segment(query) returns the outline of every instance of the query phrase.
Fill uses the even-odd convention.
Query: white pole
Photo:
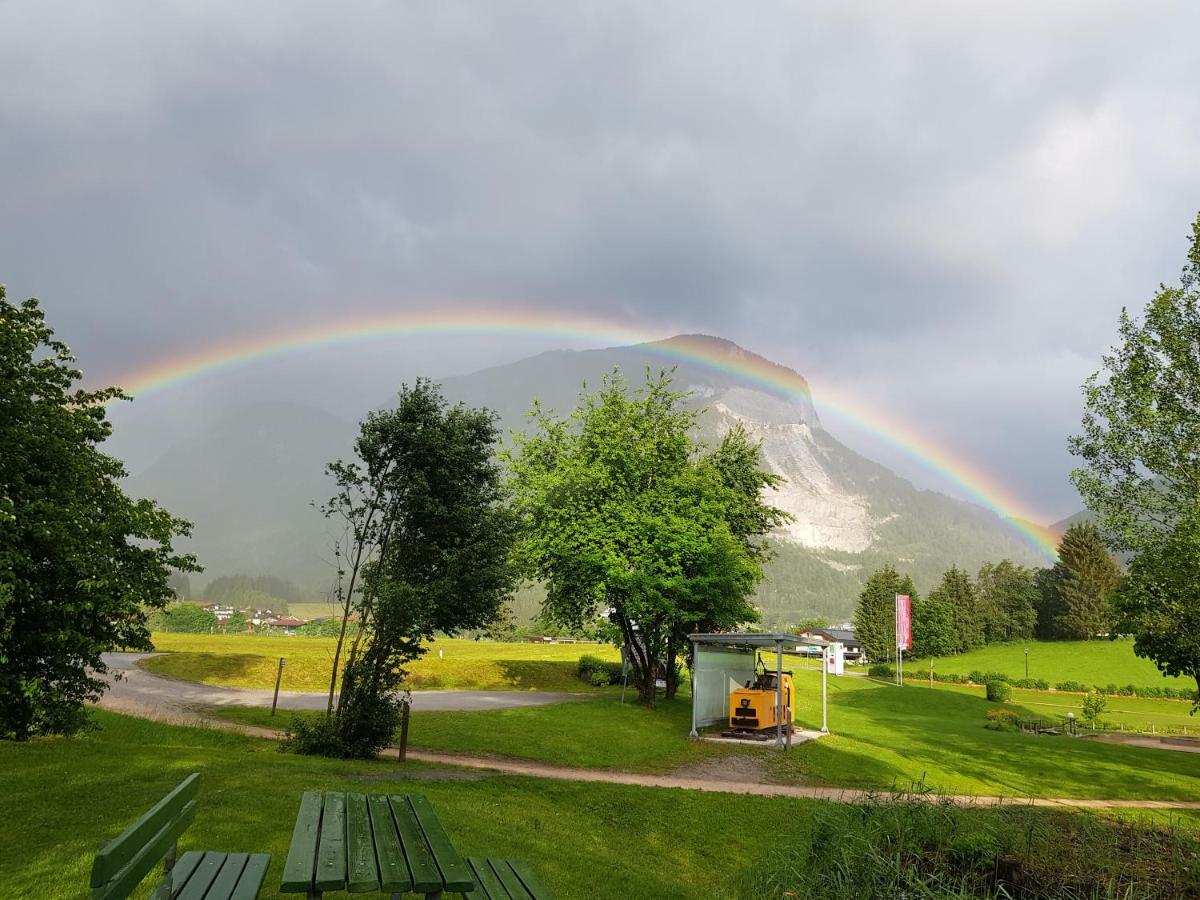
[[[777,659],[777,746],[782,749],[783,745],[783,700],[782,677],[782,642],[776,641]]]
[[[830,648],[826,647],[822,654],[822,720],[821,733],[825,734],[828,733],[827,722],[827,672],[828,668],[827,657]]]
[[[696,670],[698,667],[698,646],[693,639],[692,689],[692,726],[689,736],[692,740],[698,738],[696,705],[697,701],[697,681]]]

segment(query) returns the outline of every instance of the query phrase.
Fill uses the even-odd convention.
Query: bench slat
[[[412,890],[412,881],[399,835],[386,796],[371,795],[367,800],[375,846],[379,872],[381,890],[392,893],[404,893]]]
[[[528,892],[533,896],[534,900],[553,900],[553,896],[550,891],[546,889],[529,866],[523,860],[508,860],[509,866],[518,877]]]
[[[308,892],[312,887],[316,863],[317,845],[320,832],[322,797],[320,793],[310,791],[303,794],[282,876],[280,891],[285,893]]]
[[[164,877],[164,884],[168,884],[167,896],[171,897],[185,885],[205,855],[203,851],[187,851],[179,857],[169,873],[169,879]]]
[[[391,796],[389,800],[413,882],[412,891],[419,893],[425,893],[441,890],[443,886],[441,874],[425,841],[423,833],[406,796]]]
[[[219,872],[208,889],[208,894],[198,894],[195,900],[228,900],[241,878],[242,873],[249,859],[249,855],[245,853],[227,853]],[[192,887],[189,883],[188,890]]]
[[[474,879],[470,870],[450,840],[440,823],[432,807],[424,796],[414,794],[408,798],[411,806],[431,849],[437,865],[441,873],[446,891],[471,891],[474,886]]]
[[[247,863],[236,886],[229,896],[229,900],[257,900],[268,869],[271,858],[269,854],[251,854]]]
[[[508,892],[497,877],[487,859],[473,857],[466,860],[476,878],[477,890],[481,892],[484,900],[511,900]]]
[[[525,888],[520,879],[511,867],[509,861],[500,859],[490,859],[493,869],[513,900],[535,900]]]
[[[322,891],[346,889],[347,873],[346,840],[346,795],[339,792],[325,792],[314,882],[315,889]]]
[[[376,847],[365,795],[351,793],[346,795],[347,875],[347,891],[352,892],[379,891],[379,871],[376,858]]]
[[[91,887],[95,888],[103,886],[120,872],[138,853],[148,841],[157,837],[169,822],[179,817],[184,807],[196,797],[199,774],[195,773],[186,778],[150,809],[117,837],[104,845],[95,856],[91,877]]]
[[[186,883],[182,891],[176,894],[177,900],[204,900],[210,887],[217,878],[228,857],[226,853],[206,852],[202,860]]]
[[[188,801],[177,818],[168,820],[158,833],[149,839],[124,867],[103,885],[94,887],[92,893],[94,900],[107,900],[126,897],[163,858],[169,848],[174,844],[178,837],[193,822],[196,812],[196,801]]]

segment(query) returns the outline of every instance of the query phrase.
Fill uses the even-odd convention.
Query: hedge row
[[[986,685],[990,682],[1004,682],[1018,688],[1036,690],[1053,690],[1061,692],[1086,693],[1093,691],[1107,696],[1131,696],[1187,700],[1192,701],[1196,700],[1196,690],[1166,686],[1158,687],[1142,687],[1131,685],[1120,686],[1114,683],[1106,685],[1088,685],[1081,682],[1070,680],[1052,684],[1046,680],[1029,678],[1015,679],[1004,673],[974,670],[966,675],[933,672],[934,681],[942,683]],[[887,664],[874,664],[869,667],[868,674],[872,677],[891,680],[895,678],[895,668]],[[926,674],[922,673],[918,676],[923,680]]]
[[[603,660],[591,655],[582,655],[579,660],[577,672],[579,679],[596,686],[620,685],[622,677],[622,666],[620,662],[612,662]]]

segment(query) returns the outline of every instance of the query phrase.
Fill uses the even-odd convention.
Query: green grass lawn
[[[156,633],[151,636],[156,649],[166,653],[142,663],[147,670],[167,677],[235,687],[273,688],[280,656],[286,658],[281,689],[293,691],[327,691],[335,646],[334,638]],[[597,691],[576,676],[579,656],[589,654],[610,660],[619,660],[619,653],[612,645],[508,643],[444,638],[430,643],[429,652],[411,664],[409,684],[414,689]]]
[[[941,793],[1084,798],[1200,799],[1200,759],[1195,754],[1104,744],[1083,739],[992,731],[984,727],[986,710],[994,707],[976,690],[921,687],[912,683],[902,689],[861,678],[829,678],[829,736],[794,748],[786,755],[765,747],[732,748],[687,740],[691,710],[686,700],[663,704],[653,712],[608,698],[522,709],[459,713],[414,712],[410,732],[412,747],[467,754],[492,754],[572,766],[654,772],[675,771],[717,755],[745,753],[758,756],[776,781],[867,788],[910,788],[916,783]],[[819,674],[797,672],[798,719],[805,727],[819,728]],[[222,709],[213,714],[259,724],[287,725],[287,717],[269,718],[265,710]],[[1025,705],[1028,699],[1060,698],[1040,692],[1021,692],[1008,706],[1045,717],[1050,711]],[[1120,697],[1121,705],[1145,716],[1167,702]],[[1185,711],[1186,704],[1169,704]]]
[[[1025,648],[1029,649],[1029,677],[1043,679],[1053,684],[1069,681],[1078,681],[1090,686],[1116,684],[1120,686],[1171,687],[1195,690],[1196,684],[1191,679],[1164,678],[1151,662],[1133,655],[1132,640],[1099,641],[1047,642],[1032,641],[1021,643],[993,644],[959,655],[935,658],[932,663],[938,673],[966,675],[974,670],[1004,673],[1014,679],[1025,678]],[[927,674],[930,661],[926,658],[905,663],[905,673],[915,678]]]
[[[800,801],[521,778],[457,772],[417,763],[332,761],[277,753],[272,742],[212,730],[166,725],[99,712],[100,731],[75,739],[41,739],[22,744],[0,742],[0,770],[4,775],[0,804],[5,849],[0,855],[0,897],[85,897],[92,856],[101,842],[118,834],[190,772],[201,772],[199,812],[180,848],[270,852],[273,858],[262,897],[275,898],[300,793],[310,789],[426,794],[461,853],[512,856],[526,860],[559,898],[717,898],[758,896],[747,884],[772,848],[794,846],[807,838],[808,804]],[[770,823],[771,839],[765,840],[757,823]]]

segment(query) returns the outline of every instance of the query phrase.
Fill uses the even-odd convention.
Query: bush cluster
[[[986,697],[988,701],[995,702],[1005,702],[1012,698],[1012,689],[1011,685],[1004,681],[998,680],[991,680],[986,682]]]
[[[987,710],[985,727],[993,730],[1004,731],[1016,731],[1020,715],[1014,710],[1000,707]]]
[[[871,677],[891,680],[895,678],[895,668],[887,664],[874,664],[868,667],[868,675]]]
[[[1085,694],[1091,692],[1109,696],[1132,696],[1196,701],[1196,690],[1166,686],[1156,687],[1141,687],[1130,684],[1122,686],[1112,683],[1105,685],[1090,685],[1074,680],[1069,680],[1053,684],[1042,678],[1027,678],[1015,679],[1004,673],[973,670],[966,675],[934,672],[933,679],[939,683],[985,685],[992,682],[1002,682],[1017,688],[1046,691],[1051,689],[1061,692]],[[867,670],[871,677],[890,680],[895,678],[895,668],[889,664],[873,664]],[[918,679],[918,672],[914,671],[913,680]]]
[[[595,686],[607,686],[620,684],[622,676],[622,667],[620,662],[612,662],[604,660],[592,655],[582,655],[579,660],[577,672],[579,679]]]
[[[814,808],[809,836],[795,844],[768,851],[765,858],[744,871],[748,896],[855,897],[1021,898],[1052,897],[1062,900],[1161,900],[1200,896],[1200,839],[1188,829],[1133,820],[1117,821],[1062,811],[1048,811],[1017,805],[994,809],[971,809],[919,795],[891,800],[877,799],[862,805],[829,804]]]

